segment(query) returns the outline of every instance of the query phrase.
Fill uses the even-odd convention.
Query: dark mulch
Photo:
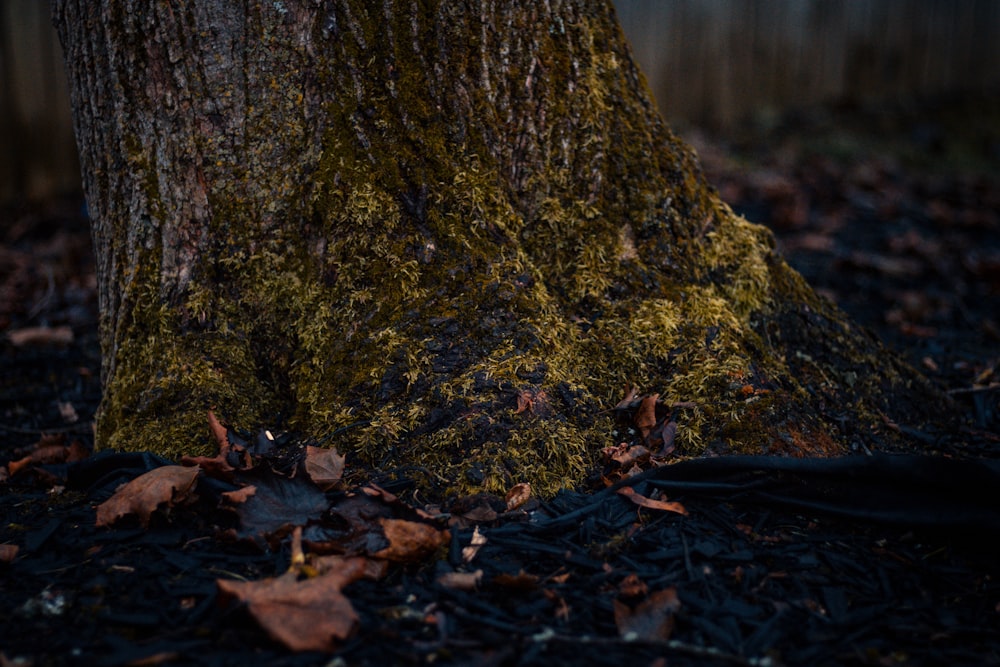
[[[851,313],[951,393],[967,425],[951,433],[912,433],[943,451],[965,452],[967,460],[874,457],[838,462],[713,459],[651,471],[633,485],[645,496],[660,490],[687,507],[688,516],[639,508],[613,491],[566,493],[532,511],[488,524],[487,541],[470,565],[461,560],[473,530],[454,529],[451,547],[436,560],[391,568],[385,579],[352,583],[345,591],[362,618],[361,630],[329,664],[911,664],[1000,664],[1000,497],[995,494],[1000,446],[997,379],[1000,342],[1000,140],[952,105],[912,109],[823,109],[727,138],[694,137],[710,176],[730,203],[752,218],[772,221],[789,261]],[[148,463],[134,456],[112,459],[101,475],[77,466],[66,489],[37,467],[0,482],[0,542],[19,545],[14,562],[0,564],[0,664],[328,664],[329,656],[289,653],[267,640],[243,611],[218,605],[215,580],[275,576],[289,567],[288,544],[272,552],[215,537],[232,517],[218,513],[208,499],[154,519],[148,531],[129,521],[97,529],[94,506]],[[8,332],[31,326],[70,327],[73,342],[16,347],[5,339],[0,347],[0,464],[17,458],[46,432],[91,445],[90,425],[99,394],[93,265],[78,201],[4,212],[0,256],[0,330]],[[651,601],[668,599],[672,588],[679,603],[668,640],[643,639],[665,618]],[[458,590],[436,583],[441,573],[477,569],[484,571],[478,590]],[[637,624],[634,636],[620,631],[615,611]]]

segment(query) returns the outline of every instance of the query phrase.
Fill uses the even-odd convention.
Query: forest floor
[[[236,515],[215,509],[225,484],[151,518],[148,528],[133,519],[98,527],[95,508],[121,483],[161,463],[139,457],[111,457],[97,463],[44,463],[45,451],[78,456],[92,444],[91,423],[100,395],[94,267],[82,205],[75,199],[0,211],[0,617],[0,665],[442,664],[831,665],[1000,664],[1000,500],[995,491],[1000,461],[1000,99],[933,100],[873,108],[822,107],[751,124],[725,135],[682,129],[723,198],[749,219],[771,225],[783,254],[811,283],[945,390],[965,425],[951,433],[908,432],[916,441],[945,441],[968,456],[927,462],[916,457],[846,466],[756,467],[742,459],[710,466],[677,467],[672,479],[655,472],[632,484],[633,492],[568,493],[508,511],[502,500],[478,498],[451,507],[450,535],[437,530],[438,556],[414,558],[367,577],[331,583],[318,558],[302,562],[290,539],[273,539],[274,548],[220,536]],[[234,604],[217,581],[280,581],[299,592],[310,582],[328,582],[337,605],[289,595],[248,610]],[[276,639],[282,627],[259,630],[265,616],[309,623],[330,635],[326,622],[345,621],[351,628],[334,652],[292,651]],[[372,491],[351,500],[334,491],[348,524],[367,512],[402,522],[435,524],[391,497]],[[485,543],[476,547],[474,523],[481,525]],[[405,486],[389,487],[416,504]]]

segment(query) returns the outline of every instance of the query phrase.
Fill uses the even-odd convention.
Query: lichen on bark
[[[680,456],[725,451],[827,454],[849,451],[844,419],[873,442],[886,440],[871,430],[883,411],[903,415],[894,391],[927,392],[922,380],[815,294],[776,254],[769,232],[735,216],[703,179],[695,157],[662,123],[607,1],[568,0],[536,4],[476,2],[165,2],[127,11],[123,1],[58,0],[56,18],[65,48],[99,263],[105,393],[98,425],[99,445],[177,455],[211,447],[203,419],[209,407],[234,426],[278,425],[324,439],[370,466],[418,468],[453,487],[499,490],[526,479],[544,494],[580,481],[614,436],[609,411],[629,382],[668,401],[690,403],[677,431]],[[532,395],[532,409],[517,411],[516,395]]]

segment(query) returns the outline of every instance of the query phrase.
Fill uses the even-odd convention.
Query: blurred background
[[[749,120],[766,121],[792,108],[831,102],[868,104],[906,98],[978,93],[1000,88],[1000,2],[992,0],[616,0],[619,16],[662,112],[673,126],[729,131]],[[51,26],[47,0],[0,0],[0,205],[77,192],[79,181],[68,96],[58,40]]]

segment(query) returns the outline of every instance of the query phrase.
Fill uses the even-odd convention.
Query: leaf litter
[[[379,582],[363,577],[343,586],[361,622],[346,640],[333,639],[347,662],[495,662],[534,664],[662,664],[733,664],[846,662],[983,664],[998,660],[997,572],[980,537],[966,537],[966,546],[891,523],[871,530],[864,521],[832,522],[808,510],[748,509],[745,500],[782,491],[795,476],[765,487],[737,486],[740,503],[698,501],[692,486],[654,477],[671,462],[670,431],[684,428],[683,407],[653,404],[657,421],[646,435],[623,413],[622,461],[608,460],[601,484],[615,487],[599,501],[569,494],[508,513],[504,498],[478,498],[453,514],[454,502],[438,510],[452,537],[426,564],[392,564],[367,556],[389,545],[377,517],[370,532],[359,522],[354,537],[369,536],[371,551],[304,555],[297,581],[308,581],[323,559],[363,558],[386,568]],[[256,493],[221,473],[243,471],[282,437],[233,437],[231,453],[217,458],[220,474],[204,472],[197,478],[195,505],[160,503],[145,531],[138,516],[95,530],[92,500],[108,497],[99,490],[82,496],[65,471],[134,470],[139,458],[98,458],[94,465],[42,454],[37,435],[49,427],[86,442],[98,394],[96,354],[79,356],[96,338],[75,316],[60,284],[42,311],[37,290],[22,311],[9,290],[0,304],[0,322],[7,332],[42,323],[49,328],[71,325],[73,339],[43,336],[18,348],[5,336],[5,373],[16,380],[7,403],[26,413],[7,411],[5,461],[21,463],[0,469],[5,515],[0,541],[12,560],[0,563],[4,584],[0,647],[4,662],[35,655],[38,664],[68,659],[105,664],[155,664],[159,661],[315,663],[308,654],[297,662],[259,640],[259,632],[215,611],[214,581],[238,576],[261,581],[279,576],[292,537],[279,538],[274,553],[245,541],[219,541],[217,526],[241,525],[236,512],[207,512],[226,493]],[[890,161],[859,159],[838,163],[808,155],[797,163],[773,165],[778,180],[721,174],[709,151],[700,150],[710,178],[739,211],[776,224],[780,245],[809,280],[951,390],[958,408],[971,414],[967,431],[932,436],[972,454],[996,456],[997,392],[997,192],[994,178],[953,175],[911,176]],[[615,606],[624,604],[634,617],[643,601],[674,587],[679,603],[667,641],[621,627]],[[989,498],[961,505],[929,483],[911,502],[937,501],[939,514],[980,535],[989,531]],[[334,483],[325,490],[330,501],[365,495],[364,507],[385,519],[397,515],[389,502]],[[626,485],[644,498],[683,502],[689,515],[642,509],[617,492]],[[66,376],[60,389],[26,397],[21,388],[33,374]],[[651,603],[647,628],[662,629],[666,598]],[[329,512],[303,526],[303,532],[346,520]],[[483,538],[472,564],[461,561],[477,527]],[[630,572],[648,584],[644,594],[624,595]],[[525,413],[543,407],[533,394],[518,397]],[[275,460],[277,477],[306,475]],[[81,422],[69,428],[64,405],[72,405]],[[93,476],[82,488],[106,489]],[[757,155],[794,155],[771,147]],[[510,584],[535,578],[536,588]]]
[[[419,562],[427,559],[450,540],[450,531],[426,512],[403,503],[398,497],[373,484],[330,496],[326,493],[339,484],[343,474],[344,456],[310,444],[298,448],[297,465],[288,468],[289,455],[274,443],[269,431],[254,448],[241,438],[230,434],[210,411],[208,425],[220,449],[215,457],[185,457],[184,464],[157,467],[127,483],[96,508],[96,526],[109,526],[127,517],[135,517],[143,527],[149,526],[152,514],[195,501],[199,478],[213,478],[236,487],[218,494],[222,507],[235,513],[240,527],[229,532],[231,537],[261,543],[276,549],[291,535],[291,565],[283,575],[256,581],[217,580],[221,600],[240,602],[271,638],[294,651],[332,651],[355,632],[359,619],[341,589],[362,577],[379,578],[385,573],[385,563]],[[517,489],[524,502],[531,489]],[[303,542],[312,552],[303,554]]]

